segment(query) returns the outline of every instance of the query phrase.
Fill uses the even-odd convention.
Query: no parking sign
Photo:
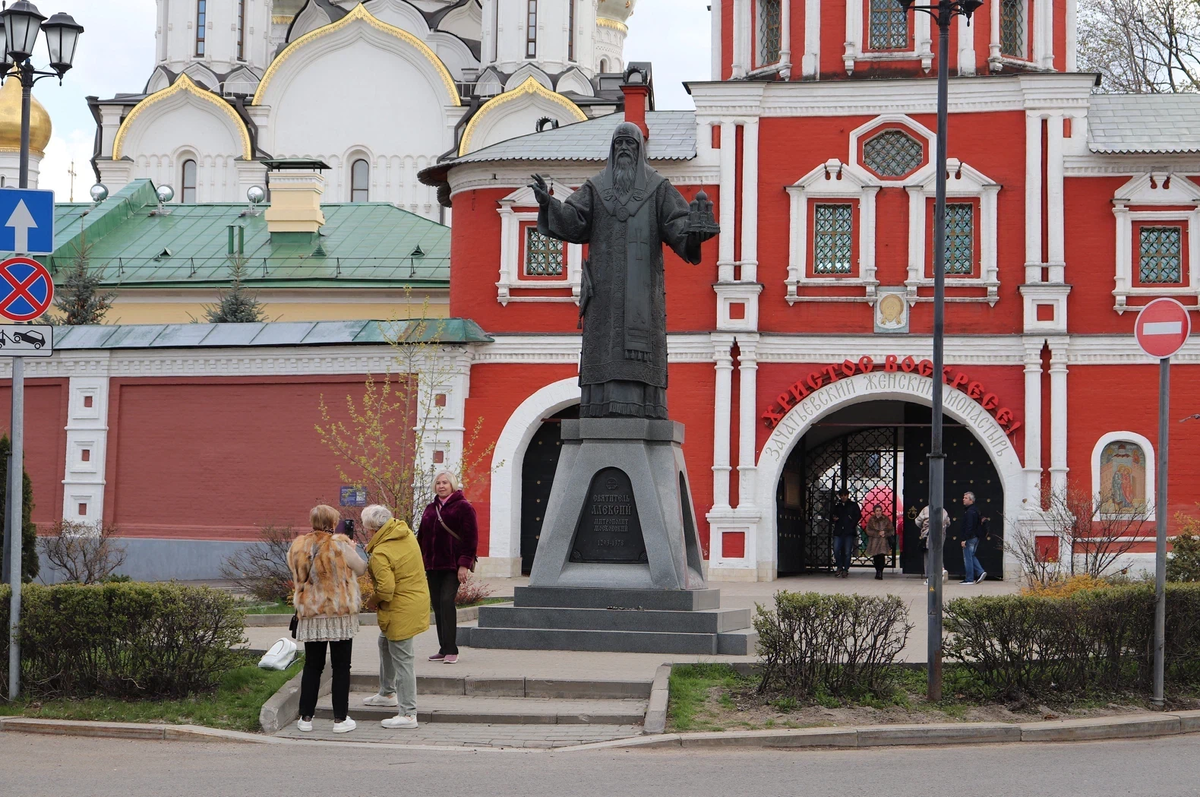
[[[43,265],[32,258],[17,256],[0,263],[0,314],[11,321],[22,322],[37,318],[47,311],[52,303],[54,294],[54,287],[52,277]]]

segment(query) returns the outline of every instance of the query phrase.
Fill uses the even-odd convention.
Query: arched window
[[[601,58],[599,66],[599,73],[608,73],[609,69],[607,59]]]
[[[351,168],[351,184],[350,201],[356,203],[369,201],[369,165],[367,160],[359,158],[353,162]]]
[[[182,176],[180,198],[181,203],[188,204],[194,204],[197,200],[197,165],[195,159],[189,159],[184,161],[182,168]]]
[[[200,57],[205,56],[206,22],[207,24],[206,4],[206,0],[197,0],[197,20],[195,56]]]
[[[526,30],[527,34],[526,47],[526,58],[531,59],[536,58],[537,18],[537,0],[526,0],[527,6],[527,13]]]
[[[568,60],[573,62],[575,59],[575,39],[576,33],[575,28],[576,0],[568,0]]]
[[[756,12],[757,20],[757,66],[766,66],[777,63],[780,59],[781,45],[781,0],[758,0]]]

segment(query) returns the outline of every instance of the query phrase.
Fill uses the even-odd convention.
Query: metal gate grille
[[[865,518],[875,504],[883,504],[885,516],[895,519],[900,516],[900,475],[903,471],[898,427],[875,427],[836,437],[805,454],[805,558],[808,569],[832,569],[834,565],[833,553],[832,512],[837,492],[844,487],[859,505]],[[866,534],[861,528],[852,558],[852,566],[871,566],[871,559],[866,556]],[[896,566],[896,550],[894,546],[888,560],[888,567]]]

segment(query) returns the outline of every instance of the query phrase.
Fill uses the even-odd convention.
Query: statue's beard
[[[618,153],[613,169],[614,185],[618,193],[623,196],[627,196],[632,190],[636,176],[635,161],[630,153]]]

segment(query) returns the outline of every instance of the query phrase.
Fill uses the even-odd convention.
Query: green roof
[[[306,322],[225,323],[59,326],[54,329],[54,350],[173,348],[202,347],[206,348],[382,344],[391,342],[456,344],[492,342],[492,338],[470,319],[446,318],[447,319],[380,321],[363,320]]]
[[[321,206],[327,220],[316,240],[302,235],[284,235],[273,242],[262,211],[252,212],[246,203],[167,204],[160,214],[152,182],[138,179],[99,204],[57,204],[55,211],[55,253],[41,259],[53,272],[73,261],[85,240],[90,247],[90,266],[101,271],[107,285],[127,287],[172,287],[225,285],[229,279],[229,226],[242,226],[248,282],[258,287],[449,286],[450,228],[386,203],[340,203]]]

